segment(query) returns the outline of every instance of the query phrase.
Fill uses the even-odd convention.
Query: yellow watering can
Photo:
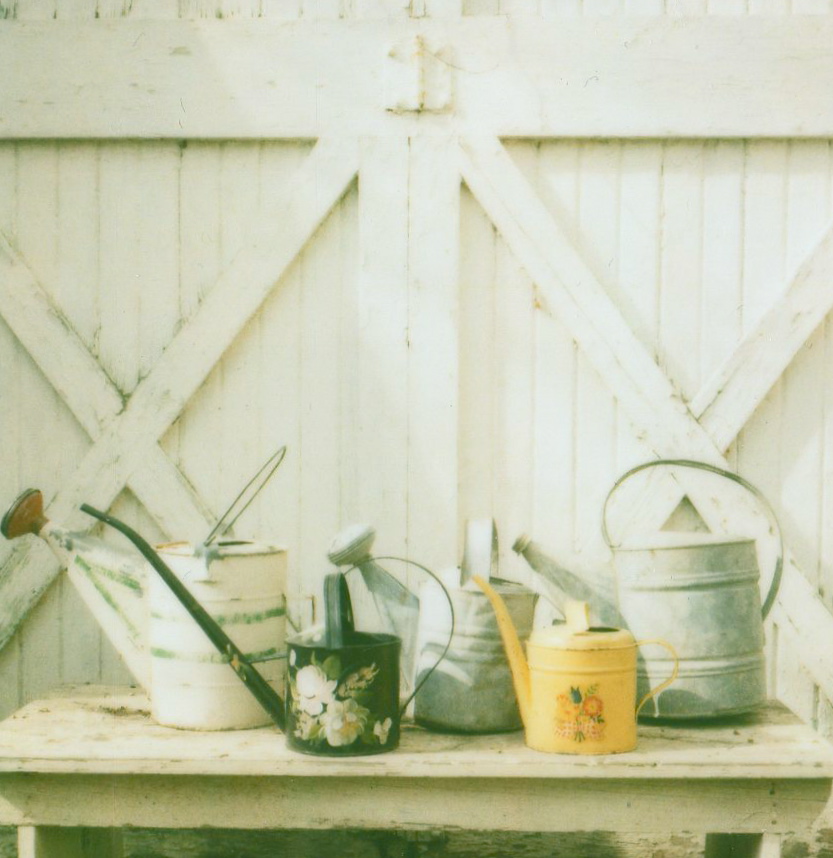
[[[558,753],[585,754],[619,753],[634,750],[637,742],[636,718],[643,705],[670,685],[677,678],[678,658],[672,646],[661,639],[637,641],[628,630],[608,628],[590,628],[588,603],[571,601],[565,605],[566,623],[533,631],[527,643],[527,657],[502,598],[481,577],[473,576],[492,604],[512,672],[527,745],[535,750]],[[671,676],[636,703],[637,647],[656,643],[669,650],[675,661]]]

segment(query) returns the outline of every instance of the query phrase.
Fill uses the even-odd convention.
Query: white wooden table
[[[649,834],[675,832],[739,835],[733,855],[779,855],[781,834],[809,832],[830,798],[833,781],[833,748],[781,706],[772,705],[751,719],[707,727],[640,727],[639,748],[633,753],[603,757],[548,755],[526,749],[519,734],[473,737],[434,734],[417,728],[405,728],[399,751],[377,756],[344,759],[309,757],[288,751],[279,732],[272,728],[226,733],[196,733],[159,727],[149,719],[145,698],[130,689],[71,689],[28,705],[0,725],[0,824],[18,826],[20,858],[113,858],[121,853],[120,827],[283,829],[288,828],[377,828],[526,831],[603,831]],[[706,849],[716,855],[725,838],[713,837]]]

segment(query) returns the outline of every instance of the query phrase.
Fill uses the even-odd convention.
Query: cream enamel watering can
[[[229,668],[229,657],[221,655],[166,585],[141,556],[83,533],[70,531],[45,516],[41,491],[30,488],[18,497],[3,516],[0,531],[9,540],[33,534],[44,540],[66,569],[69,577],[102,629],[150,700],[152,717],[160,724],[187,729],[208,730],[242,729],[267,724],[270,716]],[[287,450],[284,446],[267,461],[199,546],[183,542],[163,544],[155,549],[169,569],[236,643],[250,663],[261,663],[264,680],[276,690],[283,684],[285,669],[285,634],[286,550],[263,543],[222,538],[278,467]]]
[[[572,598],[592,603],[595,623],[628,629],[635,637],[661,637],[672,645],[679,655],[679,680],[670,689],[652,699],[642,711],[643,717],[704,718],[731,715],[752,710],[765,703],[766,695],[763,622],[775,600],[781,576],[783,549],[780,530],[773,510],[759,490],[738,475],[708,464],[687,460],[660,460],[637,466],[618,479],[605,500],[602,518],[603,536],[613,552],[613,561],[604,579],[592,583],[571,572],[524,535],[513,546],[547,582],[564,603]],[[643,540],[613,545],[607,530],[607,506],[614,492],[635,473],[658,466],[695,468],[734,482],[755,495],[781,548],[766,595],[761,598],[756,540],[709,533],[663,531]],[[667,657],[656,657],[652,652],[638,660],[638,688],[641,695],[670,671]]]
[[[519,637],[501,598],[482,578],[475,579],[492,603],[510,664],[524,726],[526,745],[538,751],[588,755],[626,752],[635,749],[637,742],[636,722],[639,711],[648,701],[673,683],[677,675],[677,656],[672,646],[663,640],[636,641],[631,633],[622,629],[590,627],[587,603],[568,601],[565,605],[566,623],[534,630],[528,641],[526,657]],[[656,688],[647,692],[637,704],[637,648],[650,644],[665,647],[674,663],[670,675]]]

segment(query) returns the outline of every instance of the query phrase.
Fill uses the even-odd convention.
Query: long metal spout
[[[328,551],[328,559],[337,567],[354,567],[359,570],[381,617],[391,631],[402,640],[402,660],[404,676],[412,686],[414,680],[416,639],[419,608],[419,599],[394,576],[378,564],[370,554],[376,535],[375,531],[370,525],[353,525],[340,532],[334,539]]]
[[[547,583],[547,595],[563,615],[567,601],[587,602],[590,607],[592,623],[596,626],[620,628],[624,626],[624,621],[616,605],[610,588],[603,588],[596,582],[590,584],[563,566],[552,557],[545,553],[541,546],[525,534],[518,537],[512,547],[515,552],[523,556],[532,568]]]

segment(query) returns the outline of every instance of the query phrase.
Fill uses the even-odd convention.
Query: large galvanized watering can
[[[613,562],[604,581],[591,583],[575,574],[524,535],[513,546],[565,601],[571,599],[587,601],[596,606],[594,619],[599,625],[628,628],[636,638],[661,637],[674,646],[679,658],[679,678],[674,686],[650,701],[642,711],[642,717],[694,718],[722,716],[751,711],[766,701],[763,622],[775,600],[781,576],[783,550],[780,530],[773,510],[760,491],[742,477],[712,465],[686,460],[660,460],[637,466],[619,478],[606,499],[602,516],[604,536],[613,553]],[[613,545],[607,530],[607,507],[614,492],[635,473],[658,466],[681,467],[704,470],[741,485],[757,498],[779,543],[779,554],[766,595],[762,598],[755,539],[725,536],[710,533],[661,531],[645,541]],[[639,694],[643,694],[669,672],[666,659],[640,655],[638,670]]]
[[[159,723],[180,728],[205,730],[244,729],[269,723],[269,716],[229,669],[230,655],[219,653],[165,583],[151,569],[148,561],[127,550],[122,550],[86,534],[70,531],[45,517],[41,492],[31,488],[18,497],[3,517],[0,530],[9,540],[33,533],[48,543],[104,632],[150,699],[152,717]],[[282,686],[284,673],[286,550],[259,542],[222,539],[222,535],[234,522],[281,462],[286,448],[282,448],[261,469],[200,546],[182,542],[157,546],[157,553],[179,581],[185,582],[194,598],[235,641],[250,662],[263,662],[264,680],[276,688]],[[247,492],[259,478],[257,489]]]
[[[428,580],[414,593],[378,563],[388,559],[370,556],[375,532],[368,526],[349,527],[335,538],[329,553],[330,561],[339,566],[358,567],[386,626],[403,641],[403,682],[410,688],[418,688],[414,702],[414,720],[432,729],[477,733],[501,732],[520,729],[522,723],[512,685],[512,678],[494,614],[486,595],[472,583],[474,574],[493,581],[520,633],[526,636],[532,627],[536,595],[520,585],[494,578],[497,567],[497,534],[492,520],[468,521],[462,567],[442,573],[442,581]]]

